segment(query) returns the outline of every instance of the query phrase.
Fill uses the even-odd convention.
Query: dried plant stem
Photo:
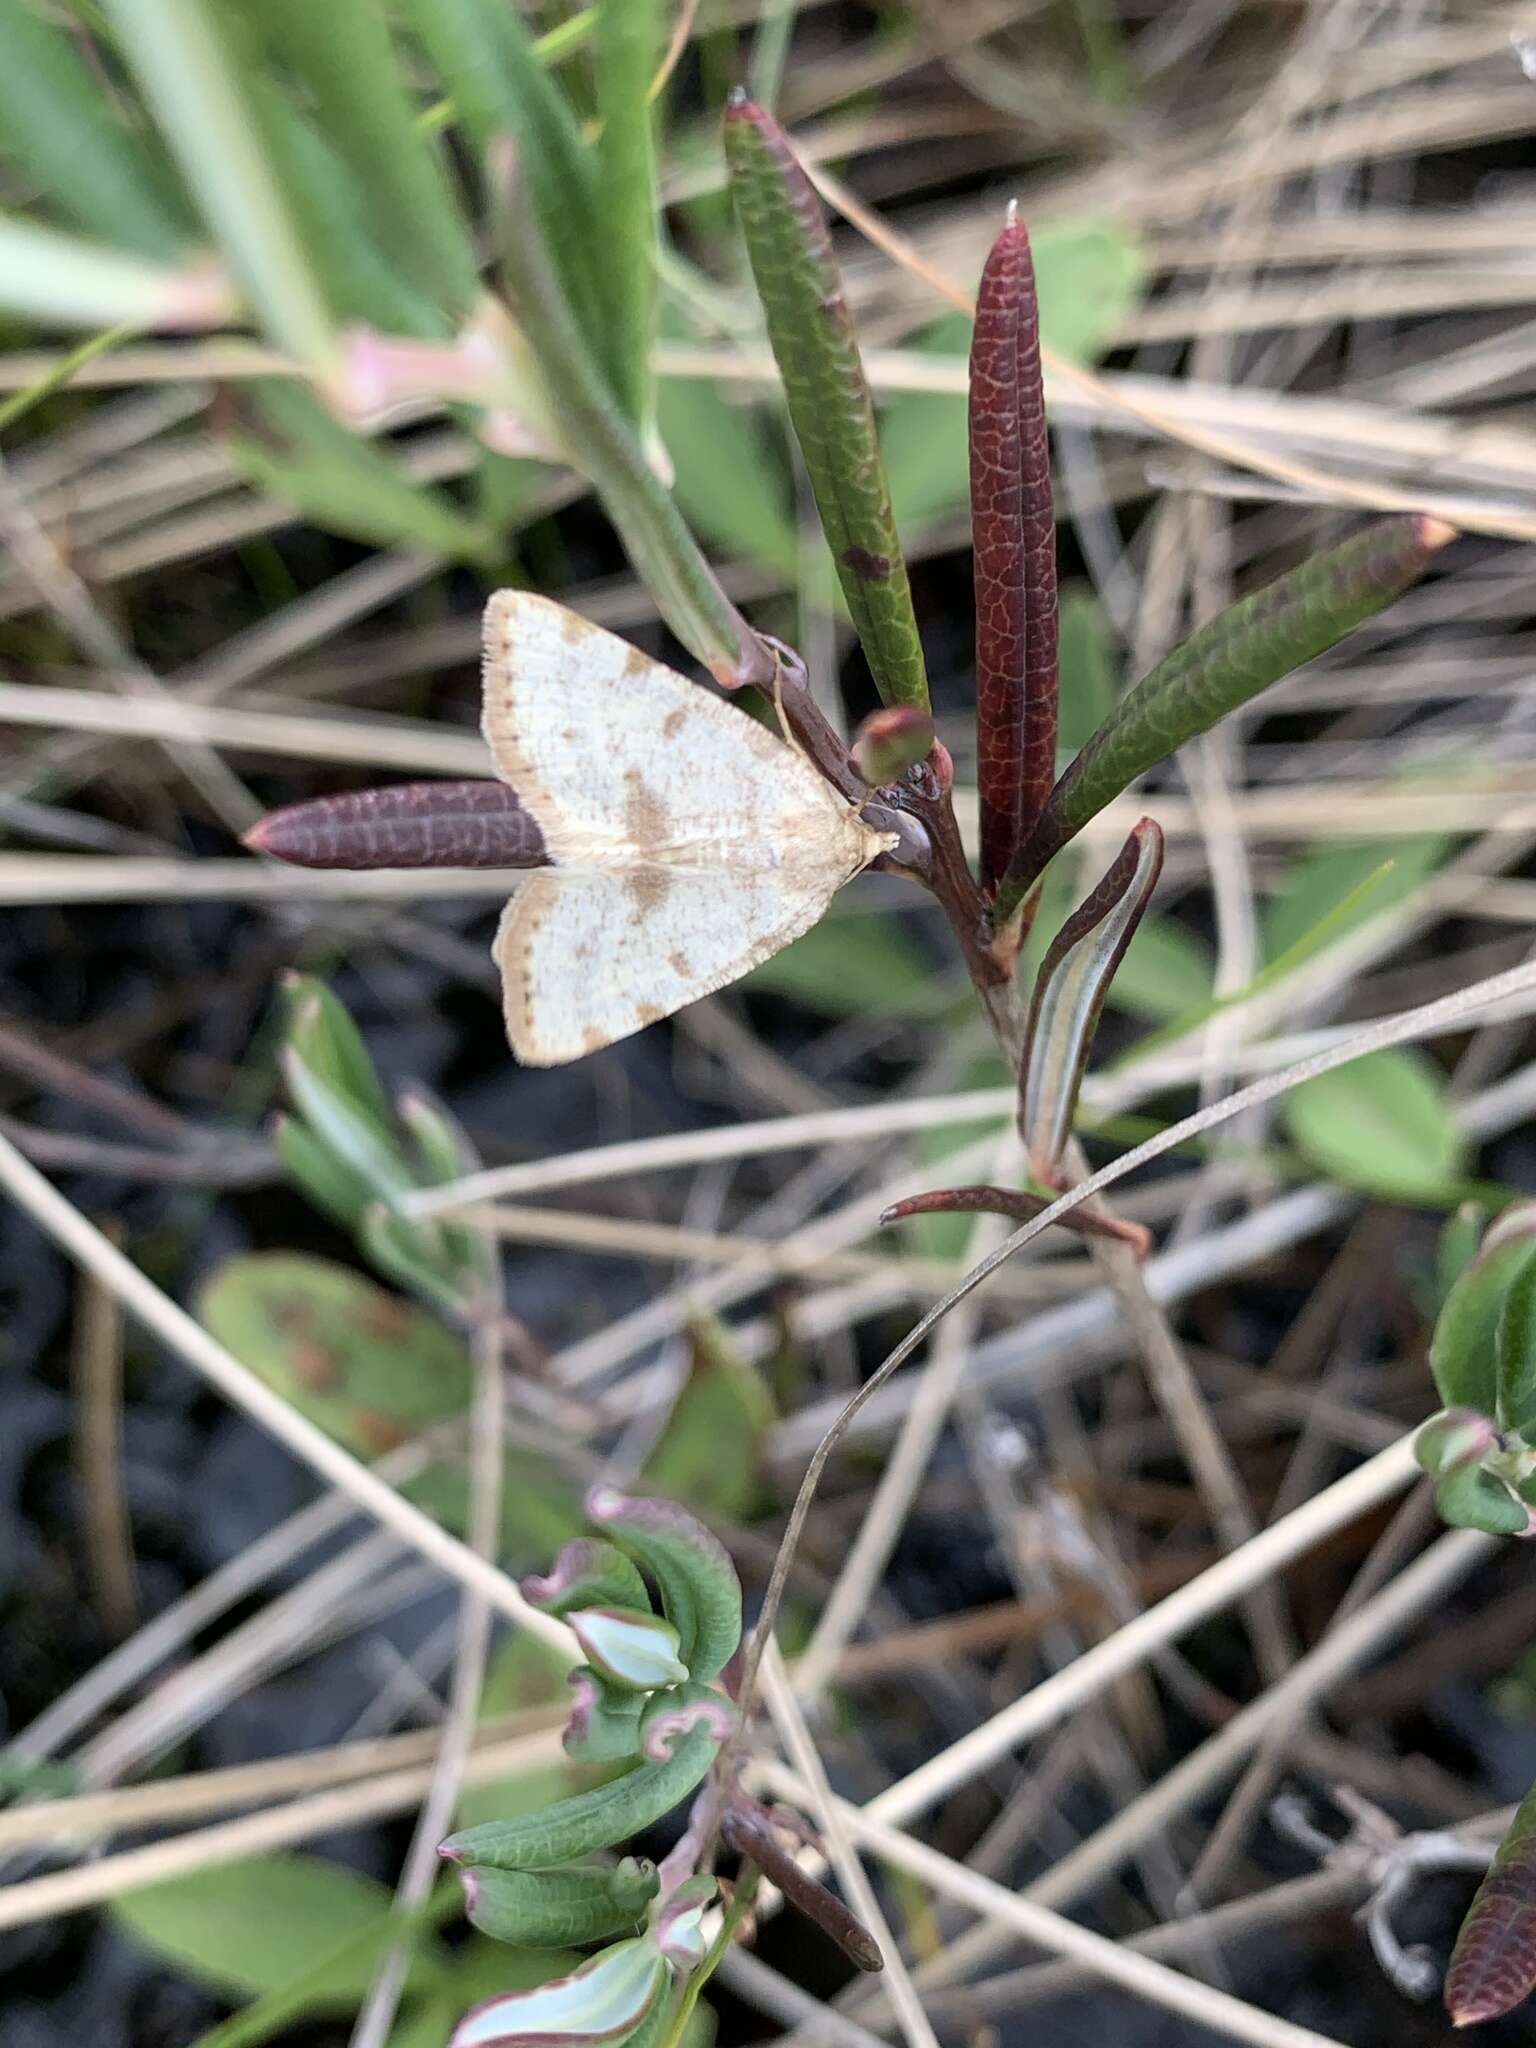
[[[1271,2015],[1026,1900],[1002,1884],[969,1869],[874,1816],[870,1809],[838,1801],[839,1816],[854,1839],[943,1895],[1004,1924],[1035,1946],[1082,1963],[1098,1978],[1229,2038],[1263,2048],[1341,2048],[1335,2040]],[[779,1796],[807,1801],[810,1790],[797,1774],[764,1758],[754,1767]]]
[[[409,1545],[464,1585],[481,1591],[495,1609],[575,1659],[575,1642],[565,1627],[529,1606],[508,1577],[404,1498],[271,1391],[190,1316],[156,1287],[4,1139],[0,1136],[0,1185],[71,1257],[109,1288],[127,1311],[173,1349],[178,1356],[295,1455]]]
[[[121,1429],[123,1338],[121,1315],[115,1295],[87,1273],[79,1281],[72,1351],[72,1375],[76,1406],[75,1443],[81,1513],[96,1596],[102,1620],[110,1635],[121,1638],[133,1627],[139,1606],[132,1526],[123,1486]]]
[[[437,1844],[450,1832],[473,1742],[491,1635],[491,1610],[481,1591],[468,1589],[461,1595],[454,1667],[441,1739],[427,1796],[422,1805],[395,1895],[394,1911],[405,1916],[414,1913],[429,1896],[438,1867]],[[475,1385],[470,1434],[468,1540],[473,1552],[491,1562],[495,1559],[500,1532],[506,1411],[502,1348],[503,1316],[500,1301],[483,1304],[473,1336]],[[350,2035],[350,2048],[384,2048],[396,2017],[411,1958],[411,1943],[401,1940],[383,1956]]]

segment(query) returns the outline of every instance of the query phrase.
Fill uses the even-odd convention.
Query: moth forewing
[[[496,943],[509,1039],[521,1059],[541,1066],[573,1059],[644,1027],[740,977],[815,924],[838,888],[894,842],[866,824],[795,750],[728,704],[551,601],[523,592],[501,592],[486,608],[484,730],[497,767],[540,826],[552,863],[523,884],[504,912]]]

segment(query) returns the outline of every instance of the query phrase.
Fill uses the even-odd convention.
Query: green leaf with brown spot
[[[731,188],[792,420],[845,599],[883,702],[930,708],[925,664],[876,427],[874,408],[821,206],[781,127],[762,108],[743,98],[732,102],[725,119],[725,149]]]

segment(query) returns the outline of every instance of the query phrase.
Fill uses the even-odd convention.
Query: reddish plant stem
[[[880,1223],[886,1225],[918,1215],[950,1213],[993,1213],[1018,1221],[1032,1220],[1055,1200],[1024,1190],[1005,1188],[990,1184],[971,1184],[958,1187],[930,1191],[900,1200],[881,1213]],[[1062,1226],[1081,1235],[1113,1238],[1129,1245],[1141,1260],[1150,1253],[1152,1239],[1146,1228],[1085,1205],[1059,1219]]]

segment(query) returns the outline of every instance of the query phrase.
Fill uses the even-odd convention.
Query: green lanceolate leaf
[[[1503,1429],[1517,1432],[1528,1442],[1536,1441],[1536,1261],[1525,1261],[1518,1267],[1505,1294],[1500,1313],[1495,1344],[1498,1380],[1498,1418]]]
[[[549,1574],[531,1575],[521,1581],[521,1591],[530,1604],[559,1618],[578,1608],[607,1605],[645,1610],[650,1605],[644,1582],[634,1563],[614,1545],[598,1539],[583,1537],[574,1539],[563,1548]]]
[[[1299,1085],[1287,1099],[1284,1115],[1289,1134],[1307,1159],[1343,1183],[1392,1200],[1434,1202],[1443,1201],[1455,1184],[1465,1150],[1465,1138],[1446,1092],[1444,1077],[1429,1057],[1416,1049],[1390,1047]]]
[[[1108,987],[1147,906],[1162,868],[1163,832],[1150,820],[1141,820],[1101,883],[1064,925],[1043,960],[1035,986],[1027,1033],[1020,1126],[1033,1173],[1048,1180],[1069,1140],[1081,1084]]]
[[[451,2037],[448,2048],[545,2048],[552,2042],[584,2043],[618,2039],[637,2028],[660,1998],[668,1980],[667,1964],[650,1943],[637,1938],[611,1946],[567,1976],[533,1989],[496,1996],[465,2015]]]
[[[522,1871],[544,1869],[620,1844],[653,1824],[703,1782],[719,1750],[719,1740],[707,1727],[698,1727],[685,1734],[665,1760],[644,1762],[617,1779],[534,1813],[463,1830],[447,1838],[439,1853],[463,1865]]]
[[[389,33],[387,12],[369,0],[333,0],[321,9],[308,0],[260,0],[253,14],[266,38],[300,82],[312,103],[317,126],[349,165],[365,198],[375,239],[390,251],[393,266],[422,294],[452,316],[467,315],[479,291],[473,246],[452,194],[434,141],[420,130]]]
[[[726,597],[671,496],[647,460],[638,436],[619,410],[588,337],[578,321],[542,241],[516,145],[502,145],[492,166],[494,230],[508,295],[547,382],[552,409],[573,462],[590,478],[630,557],[671,630],[725,687],[772,683],[775,671],[772,657]]]
[[[0,219],[0,310],[48,325],[69,328],[127,327],[191,331],[218,325],[236,315],[238,302],[226,279],[210,264],[172,268],[72,234],[26,220]]]
[[[796,435],[849,610],[883,701],[930,708],[923,654],[877,434],[873,405],[820,205],[782,130],[762,108],[743,98],[732,102],[725,119],[725,149],[732,192]]]
[[[319,1142],[300,1119],[281,1115],[275,1122],[273,1136],[277,1154],[292,1181],[319,1210],[348,1231],[357,1230],[374,1195],[369,1185]]]
[[[1378,520],[1351,539],[1317,556],[1214,617],[1129,690],[1062,776],[999,893],[997,912],[1002,919],[1020,903],[1045,865],[1086,823],[1146,771],[1297,667],[1336,643],[1361,622],[1384,608],[1422,572],[1433,553],[1454,535],[1443,523],[1416,514]]]
[[[703,1682],[716,1676],[738,1649],[741,1633],[741,1589],[733,1564],[719,1541],[694,1517],[670,1501],[627,1497],[612,1487],[600,1485],[590,1491],[585,1504],[588,1517],[650,1574],[660,1592],[666,1616],[678,1632],[680,1657],[694,1680]]]
[[[359,1111],[386,1129],[391,1121],[390,1103],[363,1038],[346,1007],[323,982],[314,977],[294,974],[284,979],[283,994],[286,1007],[288,1040],[310,1070],[352,1100]]]
[[[240,1359],[303,1414],[360,1456],[373,1457],[431,1424],[465,1411],[471,1395],[471,1365],[463,1344],[432,1317],[348,1269],[308,1254],[269,1252],[233,1258],[218,1270],[198,1300],[199,1319]]]
[[[1448,1968],[1444,1994],[1447,2011],[1457,2028],[1489,2021],[1510,2011],[1536,1989],[1536,1790],[1524,1797],[1464,1920]]]
[[[662,49],[656,0],[598,0],[595,50],[598,103],[603,128],[597,145],[599,207],[604,226],[603,258],[598,274],[603,303],[603,328],[598,343],[616,399],[631,425],[644,437],[655,421],[655,381],[651,359],[655,340],[658,291],[658,209],[653,107],[650,90]]]
[[[122,251],[163,261],[185,256],[193,237],[172,195],[173,189],[141,138],[113,116],[98,77],[86,66],[67,31],[28,0],[0,0],[0,135],[4,153],[47,198],[89,234]]]
[[[495,1939],[519,1945],[544,1944],[577,1945],[611,1938],[637,1927],[660,1883],[655,1864],[626,1857],[614,1868],[575,1866],[536,1872],[517,1872],[470,1866],[462,1870],[467,1916],[473,1926]]]
[[[1435,1326],[1430,1352],[1430,1365],[1441,1400],[1448,1407],[1470,1407],[1490,1416],[1497,1413],[1499,1392],[1498,1331],[1505,1298],[1516,1277],[1536,1259],[1536,1239],[1522,1232],[1500,1241],[1487,1244],[1451,1287]]]

